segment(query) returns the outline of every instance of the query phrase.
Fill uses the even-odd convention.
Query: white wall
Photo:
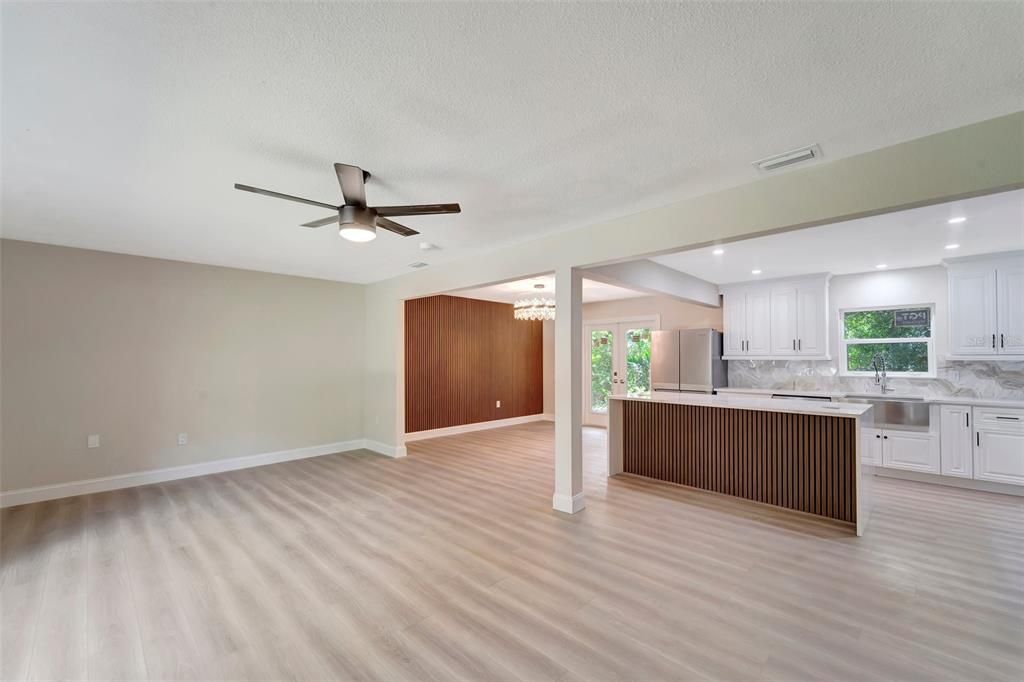
[[[829,285],[830,311],[830,353],[837,362],[840,357],[840,322],[839,311],[848,308],[934,304],[934,316],[932,322],[932,332],[936,356],[941,358],[946,355],[948,347],[948,305],[947,274],[944,266],[925,267],[838,276],[832,278]]]
[[[0,457],[0,489],[6,491],[362,439],[363,286],[6,240],[2,249],[2,453]],[[87,449],[87,435],[99,433],[101,448]],[[177,433],[188,432],[189,444],[177,446]]]

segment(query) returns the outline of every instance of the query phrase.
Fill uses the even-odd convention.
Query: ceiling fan
[[[337,206],[331,204],[303,198],[237,183],[233,185],[236,189],[321,207],[336,211],[335,215],[307,223],[301,226],[315,228],[337,222],[340,226],[339,233],[341,237],[354,242],[367,242],[376,238],[376,228],[382,228],[404,237],[416,235],[417,231],[390,220],[390,217],[438,214],[461,213],[459,203],[370,207],[366,205],[365,182],[371,177],[369,172],[352,165],[335,163],[334,167],[341,187],[344,203]]]

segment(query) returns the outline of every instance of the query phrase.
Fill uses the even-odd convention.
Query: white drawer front
[[[1024,433],[1024,410],[1000,408],[980,408],[974,407],[975,429],[996,429],[1016,433]]]

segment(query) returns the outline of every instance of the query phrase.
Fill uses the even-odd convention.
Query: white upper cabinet
[[[722,287],[726,358],[748,357],[762,359],[782,359],[796,357],[811,357],[823,359],[827,357],[828,321],[827,276],[814,277],[749,284],[727,285]]]
[[[797,352],[801,355],[823,357],[828,355],[827,342],[828,317],[827,282],[807,282],[797,288],[797,307],[798,315],[797,338]]]
[[[1017,354],[1024,355],[1024,257],[1017,262],[1009,262],[997,267],[997,294],[998,350],[1000,354]]]
[[[770,295],[768,291],[763,289],[752,289],[746,293],[746,323],[747,355],[764,356],[770,354]]]
[[[949,333],[950,355],[964,357],[1024,356],[1024,255],[1015,253],[990,257],[974,258],[948,263],[949,299]]]
[[[797,351],[798,323],[798,315],[797,290],[795,286],[781,285],[770,290],[771,355],[795,355]]]
[[[995,353],[996,321],[996,273],[994,269],[962,268],[949,268],[949,279],[950,353],[954,355],[990,355]]]
[[[746,350],[746,311],[745,292],[737,291],[724,295],[723,300],[724,348],[723,355],[734,356],[745,354]]]

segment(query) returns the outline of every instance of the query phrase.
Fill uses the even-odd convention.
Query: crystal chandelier
[[[513,313],[516,320],[540,321],[555,320],[555,300],[536,297],[531,297],[518,300],[513,304],[514,308]],[[537,284],[533,287],[538,290],[544,288],[544,284]]]

